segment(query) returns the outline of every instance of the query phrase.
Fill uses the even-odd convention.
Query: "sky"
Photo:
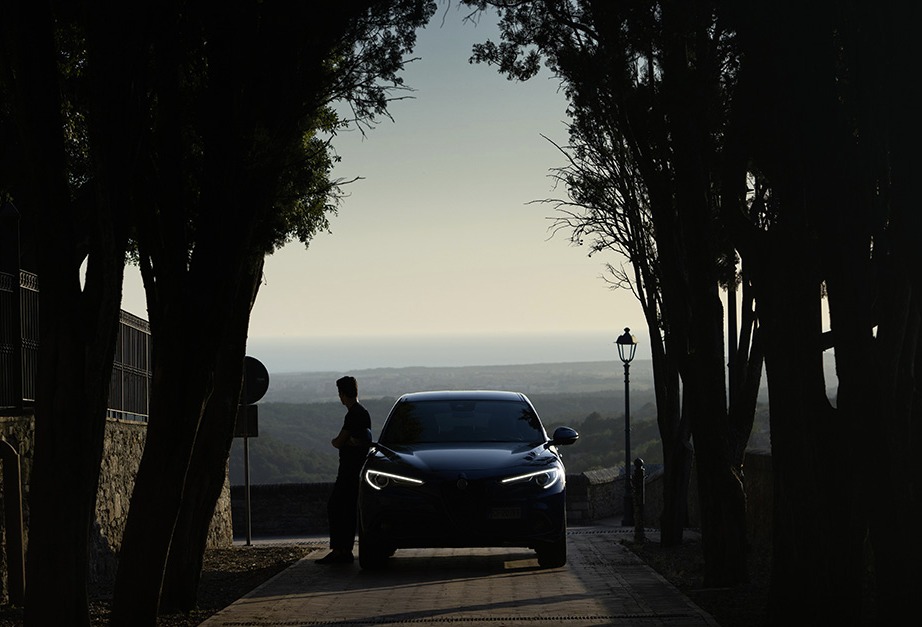
[[[555,187],[550,170],[564,165],[564,158],[546,137],[563,146],[566,142],[566,99],[548,71],[525,83],[509,81],[490,66],[468,63],[472,44],[496,37],[495,20],[484,18],[477,24],[462,22],[466,9],[441,5],[432,22],[418,33],[417,45],[403,75],[413,93],[389,106],[393,121],[385,118],[370,132],[341,131],[332,142],[341,160],[333,177],[359,180],[344,187],[346,196],[330,220],[331,232],[318,234],[307,248],[295,241],[266,259],[263,282],[252,314],[247,351],[273,371],[319,371],[382,367],[484,365],[608,360],[617,358],[614,340],[628,325],[641,343],[646,333],[640,306],[627,290],[611,290],[602,278],[606,263],[622,263],[612,252],[588,257],[588,249],[571,245],[567,233],[551,234],[553,206],[532,201],[565,197],[565,190]],[[146,318],[143,290],[135,269],[129,269],[122,308]]]

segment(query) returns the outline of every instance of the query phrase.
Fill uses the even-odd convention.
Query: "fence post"
[[[645,540],[644,517],[645,493],[645,472],[644,461],[638,457],[634,462],[635,467],[633,480],[635,517],[635,543],[643,543]]]
[[[0,307],[8,311],[0,313],[7,321],[0,336],[0,360],[3,366],[0,376],[0,405],[16,414],[21,413],[23,406],[23,376],[21,322],[20,251],[19,229],[20,215],[15,206],[7,200],[0,207],[0,276],[0,281],[9,285],[4,286],[0,285],[0,290],[8,292],[8,298],[1,297]]]

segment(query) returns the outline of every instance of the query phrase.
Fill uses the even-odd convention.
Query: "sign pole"
[[[258,436],[258,416],[257,407],[254,403],[261,399],[267,390],[269,382],[269,375],[264,365],[258,360],[247,355],[244,359],[244,373],[242,391],[242,402],[238,407],[235,428],[235,436],[243,438],[246,535],[246,546],[252,546],[251,506],[249,459],[249,438]]]
[[[251,546],[252,541],[251,518],[250,482],[249,467],[249,457],[248,436],[243,436],[244,454],[245,495],[246,537],[246,546]]]

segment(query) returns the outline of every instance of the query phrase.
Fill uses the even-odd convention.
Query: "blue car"
[[[530,400],[521,393],[497,391],[444,391],[407,394],[398,399],[389,414],[361,472],[359,499],[359,561],[362,568],[380,568],[397,549],[431,547],[527,547],[536,550],[539,566],[549,569],[566,564],[566,473],[558,447],[574,443],[579,437],[575,430],[562,426],[549,438]]]

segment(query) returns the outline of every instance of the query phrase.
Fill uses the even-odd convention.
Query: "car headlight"
[[[505,478],[500,482],[505,485],[532,482],[544,489],[548,489],[557,483],[561,478],[562,474],[559,468],[553,467],[542,470]]]
[[[393,483],[397,485],[422,485],[423,481],[413,478],[386,472],[369,469],[364,472],[365,482],[374,489],[379,490]]]

